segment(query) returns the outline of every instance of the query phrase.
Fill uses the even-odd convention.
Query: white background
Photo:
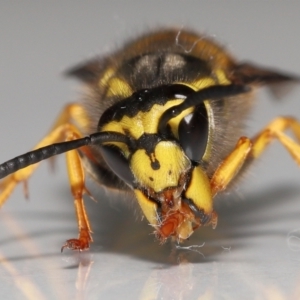
[[[219,214],[219,223],[217,229],[206,228],[199,230],[186,245],[204,246],[179,251],[171,256],[171,245],[160,246],[155,240],[148,225],[137,218],[132,207],[125,205],[126,200],[121,195],[111,202],[112,195],[98,191],[98,204],[86,199],[93,228],[95,241],[89,252],[79,254],[71,251],[60,252],[60,248],[66,239],[77,236],[77,227],[66,175],[64,157],[58,158],[55,174],[51,174],[48,163],[44,163],[29,181],[30,201],[25,201],[20,185],[0,211],[0,299],[300,299],[300,170],[279,143],[274,143],[238,187],[237,192],[217,200],[216,207]],[[300,75],[300,59],[299,18],[300,2],[296,1],[130,1],[21,1],[2,1],[0,5],[0,157],[1,162],[27,151],[42,138],[65,103],[78,100],[80,93],[77,83],[63,78],[60,74],[69,67],[94,55],[109,51],[136,33],[160,25],[174,25],[185,28],[189,27],[213,36],[240,58]],[[278,102],[267,91],[261,91],[254,113],[248,119],[250,136],[278,115],[293,115],[300,118],[300,89],[296,87]]]

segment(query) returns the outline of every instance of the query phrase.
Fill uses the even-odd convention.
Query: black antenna
[[[0,180],[8,175],[28,166],[49,158],[56,155],[72,150],[77,149],[83,146],[92,145],[102,144],[106,142],[121,142],[129,145],[131,141],[128,137],[120,133],[114,132],[98,132],[82,138],[70,141],[52,144],[35,150],[31,151],[7,161],[0,165]]]
[[[186,98],[181,104],[174,106],[165,111],[160,118],[158,128],[158,132],[163,136],[168,136],[167,124],[171,119],[176,117],[182,112],[187,109],[191,107],[196,106],[202,103],[206,100],[216,100],[234,96],[244,93],[248,92],[252,89],[248,86],[244,85],[237,85],[232,84],[228,85],[218,85],[212,86],[205,88],[193,93]]]

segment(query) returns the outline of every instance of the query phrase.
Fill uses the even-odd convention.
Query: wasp
[[[85,185],[85,178],[87,174],[97,182],[110,189],[131,191],[161,244],[170,238],[178,243],[188,239],[197,228],[207,225],[216,228],[218,217],[214,209],[214,199],[216,195],[227,189],[251,162],[260,156],[273,140],[278,140],[300,166],[300,122],[293,117],[277,117],[251,139],[243,135],[243,123],[254,102],[255,91],[260,87],[300,81],[298,77],[245,62],[238,62],[215,41],[192,31],[173,29],[162,29],[148,33],[130,41],[114,53],[90,60],[69,70],[67,74],[80,80],[86,87],[86,93],[81,103],[71,103],[64,108],[51,129],[32,151],[14,158],[0,165],[0,178],[4,178],[1,183],[0,206],[4,203],[19,183],[26,183],[41,161],[65,152],[71,190],[74,200],[79,232],[78,237],[67,240],[62,249],[84,250],[89,248],[92,239],[90,222],[84,205],[83,194],[89,193]],[[298,142],[285,134],[286,129],[291,129]]]

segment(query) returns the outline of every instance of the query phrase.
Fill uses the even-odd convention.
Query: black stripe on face
[[[194,90],[184,85],[180,84],[174,84],[172,85],[165,85],[150,89],[144,89],[133,93],[132,96],[118,102],[106,110],[101,117],[99,121],[98,127],[100,130],[103,125],[107,124],[112,121],[119,121],[125,116],[132,118],[140,112],[146,112],[150,111],[155,104],[164,106],[170,99],[183,99],[194,92]]]

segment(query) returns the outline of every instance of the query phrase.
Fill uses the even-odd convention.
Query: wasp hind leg
[[[270,123],[258,134],[252,139],[245,137],[241,137],[233,151],[224,159],[215,172],[210,182],[212,190],[212,194],[214,195],[226,189],[226,188],[239,172],[242,167],[260,156],[267,147],[273,140],[277,139],[286,149],[300,167],[300,122],[292,117],[278,117]],[[283,132],[289,128],[297,138],[298,142],[296,142]]]
[[[68,171],[71,190],[73,195],[79,231],[79,235],[78,239],[74,239],[68,240],[62,249],[67,248],[77,250],[89,249],[89,243],[92,242],[91,229],[84,205],[83,198],[83,194],[87,192],[84,182],[84,172],[81,160],[77,150],[72,150],[66,153]],[[78,128],[83,128],[88,124],[84,108],[77,104],[68,104],[59,116],[48,134],[36,146],[33,150],[41,148],[54,143],[81,138],[82,134]],[[27,187],[27,182],[40,163],[36,163],[19,170],[3,179],[0,183],[0,207],[2,206],[19,183],[23,183],[25,196],[28,194]],[[80,150],[89,157],[92,157],[87,147],[81,147]],[[73,124],[76,123],[78,127]]]

